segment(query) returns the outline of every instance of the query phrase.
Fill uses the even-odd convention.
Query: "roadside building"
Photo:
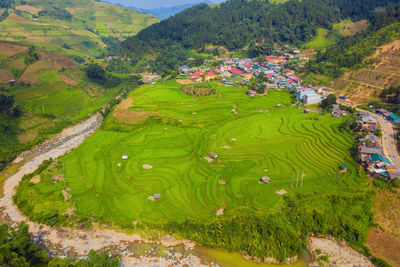
[[[378,123],[376,119],[375,118],[368,114],[364,115],[362,115],[361,121],[363,125],[367,127],[374,124],[375,125],[379,124]]]
[[[388,164],[391,165],[391,161],[387,158],[379,154],[374,154],[371,156],[371,160],[374,164],[375,163],[383,162]]]
[[[387,117],[387,119],[391,121],[391,122],[395,124],[399,124],[400,122],[400,117],[395,114],[392,114]]]

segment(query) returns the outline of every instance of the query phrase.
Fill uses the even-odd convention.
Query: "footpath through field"
[[[359,109],[357,109],[357,111],[364,112],[366,112],[372,116],[377,119],[382,128],[382,146],[386,157],[390,159],[391,163],[399,169],[400,169],[400,156],[398,151],[396,147],[396,137],[393,125],[389,122],[385,120],[382,116],[365,110]]]
[[[31,221],[19,211],[17,207],[13,202],[13,196],[18,185],[24,175],[34,172],[44,160],[61,156],[80,145],[87,137],[94,133],[102,121],[102,117],[97,114],[80,123],[65,130],[55,137],[36,147],[29,151],[23,153],[16,160],[26,162],[19,171],[4,182],[3,189],[4,194],[0,201],[0,220],[6,222],[11,226],[16,227],[20,221],[24,221],[29,225],[31,233],[36,243],[41,243],[47,247],[50,246],[57,249],[56,254],[62,256],[67,256],[73,254],[81,256],[86,256],[91,248],[97,251],[111,249],[118,252],[124,252],[123,265],[136,266],[141,266],[156,263],[163,265],[170,265],[173,261],[178,266],[185,265],[194,266],[192,265],[201,266],[201,262],[200,258],[194,256],[178,259],[174,258],[166,259],[162,259],[155,257],[142,257],[139,259],[130,256],[127,252],[130,245],[137,242],[156,243],[155,241],[143,239],[139,234],[129,235],[111,230],[103,229],[87,229],[79,230],[62,227],[54,228]],[[191,249],[195,244],[189,240],[177,240],[170,236],[164,236],[158,243],[166,247],[181,245]]]

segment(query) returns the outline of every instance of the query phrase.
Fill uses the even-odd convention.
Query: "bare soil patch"
[[[61,75],[59,76],[62,81],[68,85],[73,86],[78,86],[78,83],[75,81],[71,79],[65,75]]]
[[[377,97],[383,88],[391,86],[399,86],[400,84],[400,59],[400,40],[397,40],[389,44],[379,47],[376,51],[370,58],[375,60],[375,64],[369,68],[346,73],[334,81],[333,89],[348,97],[358,104],[368,103],[373,100],[377,100]]]
[[[186,79],[177,79],[176,81],[180,84],[184,85],[188,84],[192,84],[194,82],[192,80]]]
[[[213,162],[213,159],[209,157],[207,157],[207,156],[203,158],[209,163]]]
[[[0,69],[0,83],[5,84],[7,84],[9,80],[14,79],[14,77],[12,73],[7,69]]]
[[[155,112],[149,111],[128,111],[128,110],[132,105],[132,100],[131,98],[127,98],[120,103],[115,110],[113,114],[114,117],[118,122],[128,124],[135,124],[140,123],[144,121],[150,116],[154,114],[155,114]]]
[[[360,20],[362,21],[354,22],[350,22],[345,24],[344,28],[340,29],[340,33],[344,35],[345,36],[350,36],[354,35],[359,32],[367,28],[368,26],[368,21],[366,20]]]
[[[383,259],[393,266],[400,266],[400,239],[386,233],[376,228],[371,228],[369,235],[368,241],[366,245],[371,251],[374,256],[378,257]]]
[[[144,164],[141,166],[145,169],[151,169],[154,167],[152,165],[148,164]]]
[[[15,14],[10,14],[8,18],[6,19],[8,20],[16,22],[25,23],[30,23],[31,21],[25,18]]]
[[[38,81],[36,74],[41,71],[50,70],[60,70],[63,68],[68,69],[77,67],[77,64],[70,59],[60,55],[51,52],[45,51],[40,51],[41,56],[40,60],[28,66],[22,76],[20,77],[20,81],[22,81],[33,85],[37,83]]]
[[[221,208],[217,210],[216,213],[217,216],[221,216],[223,213],[224,209],[222,208]]]
[[[374,200],[373,210],[375,215],[374,220],[385,232],[391,234],[400,238],[400,229],[399,225],[400,219],[400,193],[382,189],[382,190],[377,191]]]
[[[35,175],[30,181],[31,183],[36,184],[40,182],[41,180],[41,179],[40,175]]]
[[[9,57],[18,54],[27,50],[28,50],[28,47],[13,44],[5,43],[0,43],[0,54],[4,54],[2,55]]]
[[[150,83],[160,78],[161,78],[161,76],[157,74],[153,73],[141,73],[142,77],[141,81],[144,83]]]
[[[43,9],[38,8],[28,5],[23,5],[19,6],[15,6],[15,9],[18,10],[23,11],[36,13],[42,10]]]
[[[276,193],[280,195],[283,195],[287,193],[287,191],[283,189],[281,190],[277,190]]]

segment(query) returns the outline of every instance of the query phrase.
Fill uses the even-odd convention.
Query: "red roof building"
[[[233,68],[234,69],[230,69],[229,72],[236,75],[243,74],[243,71]]]
[[[219,69],[214,69],[213,71],[218,74],[220,74],[222,71]]]
[[[247,93],[248,95],[253,96],[251,95],[256,95],[256,92],[253,90],[248,90]]]

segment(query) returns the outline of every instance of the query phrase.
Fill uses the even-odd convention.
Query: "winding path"
[[[21,213],[13,202],[13,196],[16,188],[24,175],[31,173],[36,170],[43,161],[52,158],[56,158],[65,154],[81,144],[86,138],[94,133],[102,121],[102,117],[97,114],[80,123],[65,130],[53,138],[27,152],[22,153],[16,160],[26,162],[17,173],[10,177],[4,182],[3,189],[3,196],[0,200],[0,217],[11,226],[17,226],[19,222],[23,221],[28,224],[34,241],[47,247],[51,247],[55,250],[55,254],[65,256],[73,255],[84,256],[92,249],[99,251],[109,249],[120,253],[124,256],[123,259],[127,266],[140,266],[154,263],[179,266],[185,264],[200,264],[201,260],[193,256],[182,258],[171,257],[170,259],[154,257],[140,257],[140,259],[135,258],[129,248],[131,244],[140,242],[161,244],[166,247],[176,246],[182,244],[187,248],[192,248],[196,245],[189,240],[177,240],[171,236],[167,235],[157,240],[147,240],[136,234],[130,235],[123,233],[101,228],[77,230],[64,227],[53,228],[33,222]]]

